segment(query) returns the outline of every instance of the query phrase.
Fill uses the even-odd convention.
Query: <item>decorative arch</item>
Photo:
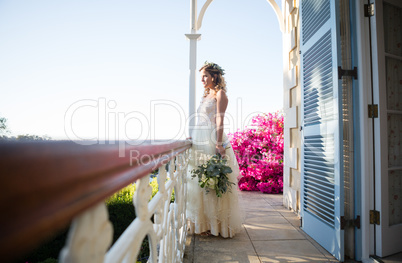
[[[284,21],[282,12],[275,0],[267,0],[267,1],[271,6],[273,8],[278,20],[281,33],[282,32],[284,32]],[[207,0],[204,4],[200,12],[197,20],[197,24],[196,29],[197,31],[201,28],[204,15],[207,9],[212,2],[214,0]]]
[[[202,8],[198,17],[196,30],[198,31],[201,27],[202,25],[202,21],[205,13],[207,9],[213,0],[207,0],[204,4]]]

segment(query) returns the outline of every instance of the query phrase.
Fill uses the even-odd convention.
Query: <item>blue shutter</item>
[[[340,225],[340,219],[343,214],[343,178],[341,174],[342,167],[340,131],[341,127],[340,105],[341,91],[337,76],[338,60],[338,38],[337,27],[339,12],[339,0],[301,0],[301,34],[302,121],[303,128],[302,145],[302,184],[301,188],[302,224],[303,230],[339,260],[344,261],[344,249],[343,245],[344,235]]]

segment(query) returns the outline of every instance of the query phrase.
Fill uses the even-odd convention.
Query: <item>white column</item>
[[[196,70],[197,62],[196,57],[197,59],[197,41],[200,38],[201,34],[186,34],[186,36],[190,41],[190,52],[189,69],[190,69],[189,80],[189,133],[190,137],[193,128],[195,124],[195,118],[196,106],[195,102],[196,96]]]
[[[190,8],[191,15],[190,19],[190,29],[192,34],[195,34],[197,30],[196,25],[197,27],[197,0],[189,0],[191,1]]]
[[[190,41],[190,50],[189,57],[190,55],[189,66],[190,71],[189,78],[189,136],[191,136],[192,130],[195,125],[195,118],[196,106],[195,102],[196,94],[196,71],[197,59],[196,61],[197,55],[197,42],[200,38],[201,34],[197,34],[197,28],[196,30],[197,22],[197,0],[191,0],[191,4],[190,8],[191,16],[190,24],[191,34],[184,34]]]

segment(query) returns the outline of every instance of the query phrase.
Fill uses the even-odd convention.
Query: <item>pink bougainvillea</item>
[[[240,171],[239,186],[240,190],[255,191],[260,191],[266,193],[281,193],[283,190],[283,115],[277,112],[255,116],[252,120],[252,123],[255,128],[246,128],[245,130],[236,132],[233,134],[229,134],[232,146],[239,164]]]

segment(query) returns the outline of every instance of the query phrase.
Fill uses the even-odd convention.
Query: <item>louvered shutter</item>
[[[339,12],[339,0],[301,0],[301,44],[302,118],[303,133],[302,138],[302,178],[301,195],[302,229],[339,260],[343,261],[344,256],[343,241],[343,232],[340,228],[340,219],[343,214],[343,181],[341,171],[340,131],[341,127],[340,104],[340,83],[337,76],[338,60],[338,46],[337,19]]]

